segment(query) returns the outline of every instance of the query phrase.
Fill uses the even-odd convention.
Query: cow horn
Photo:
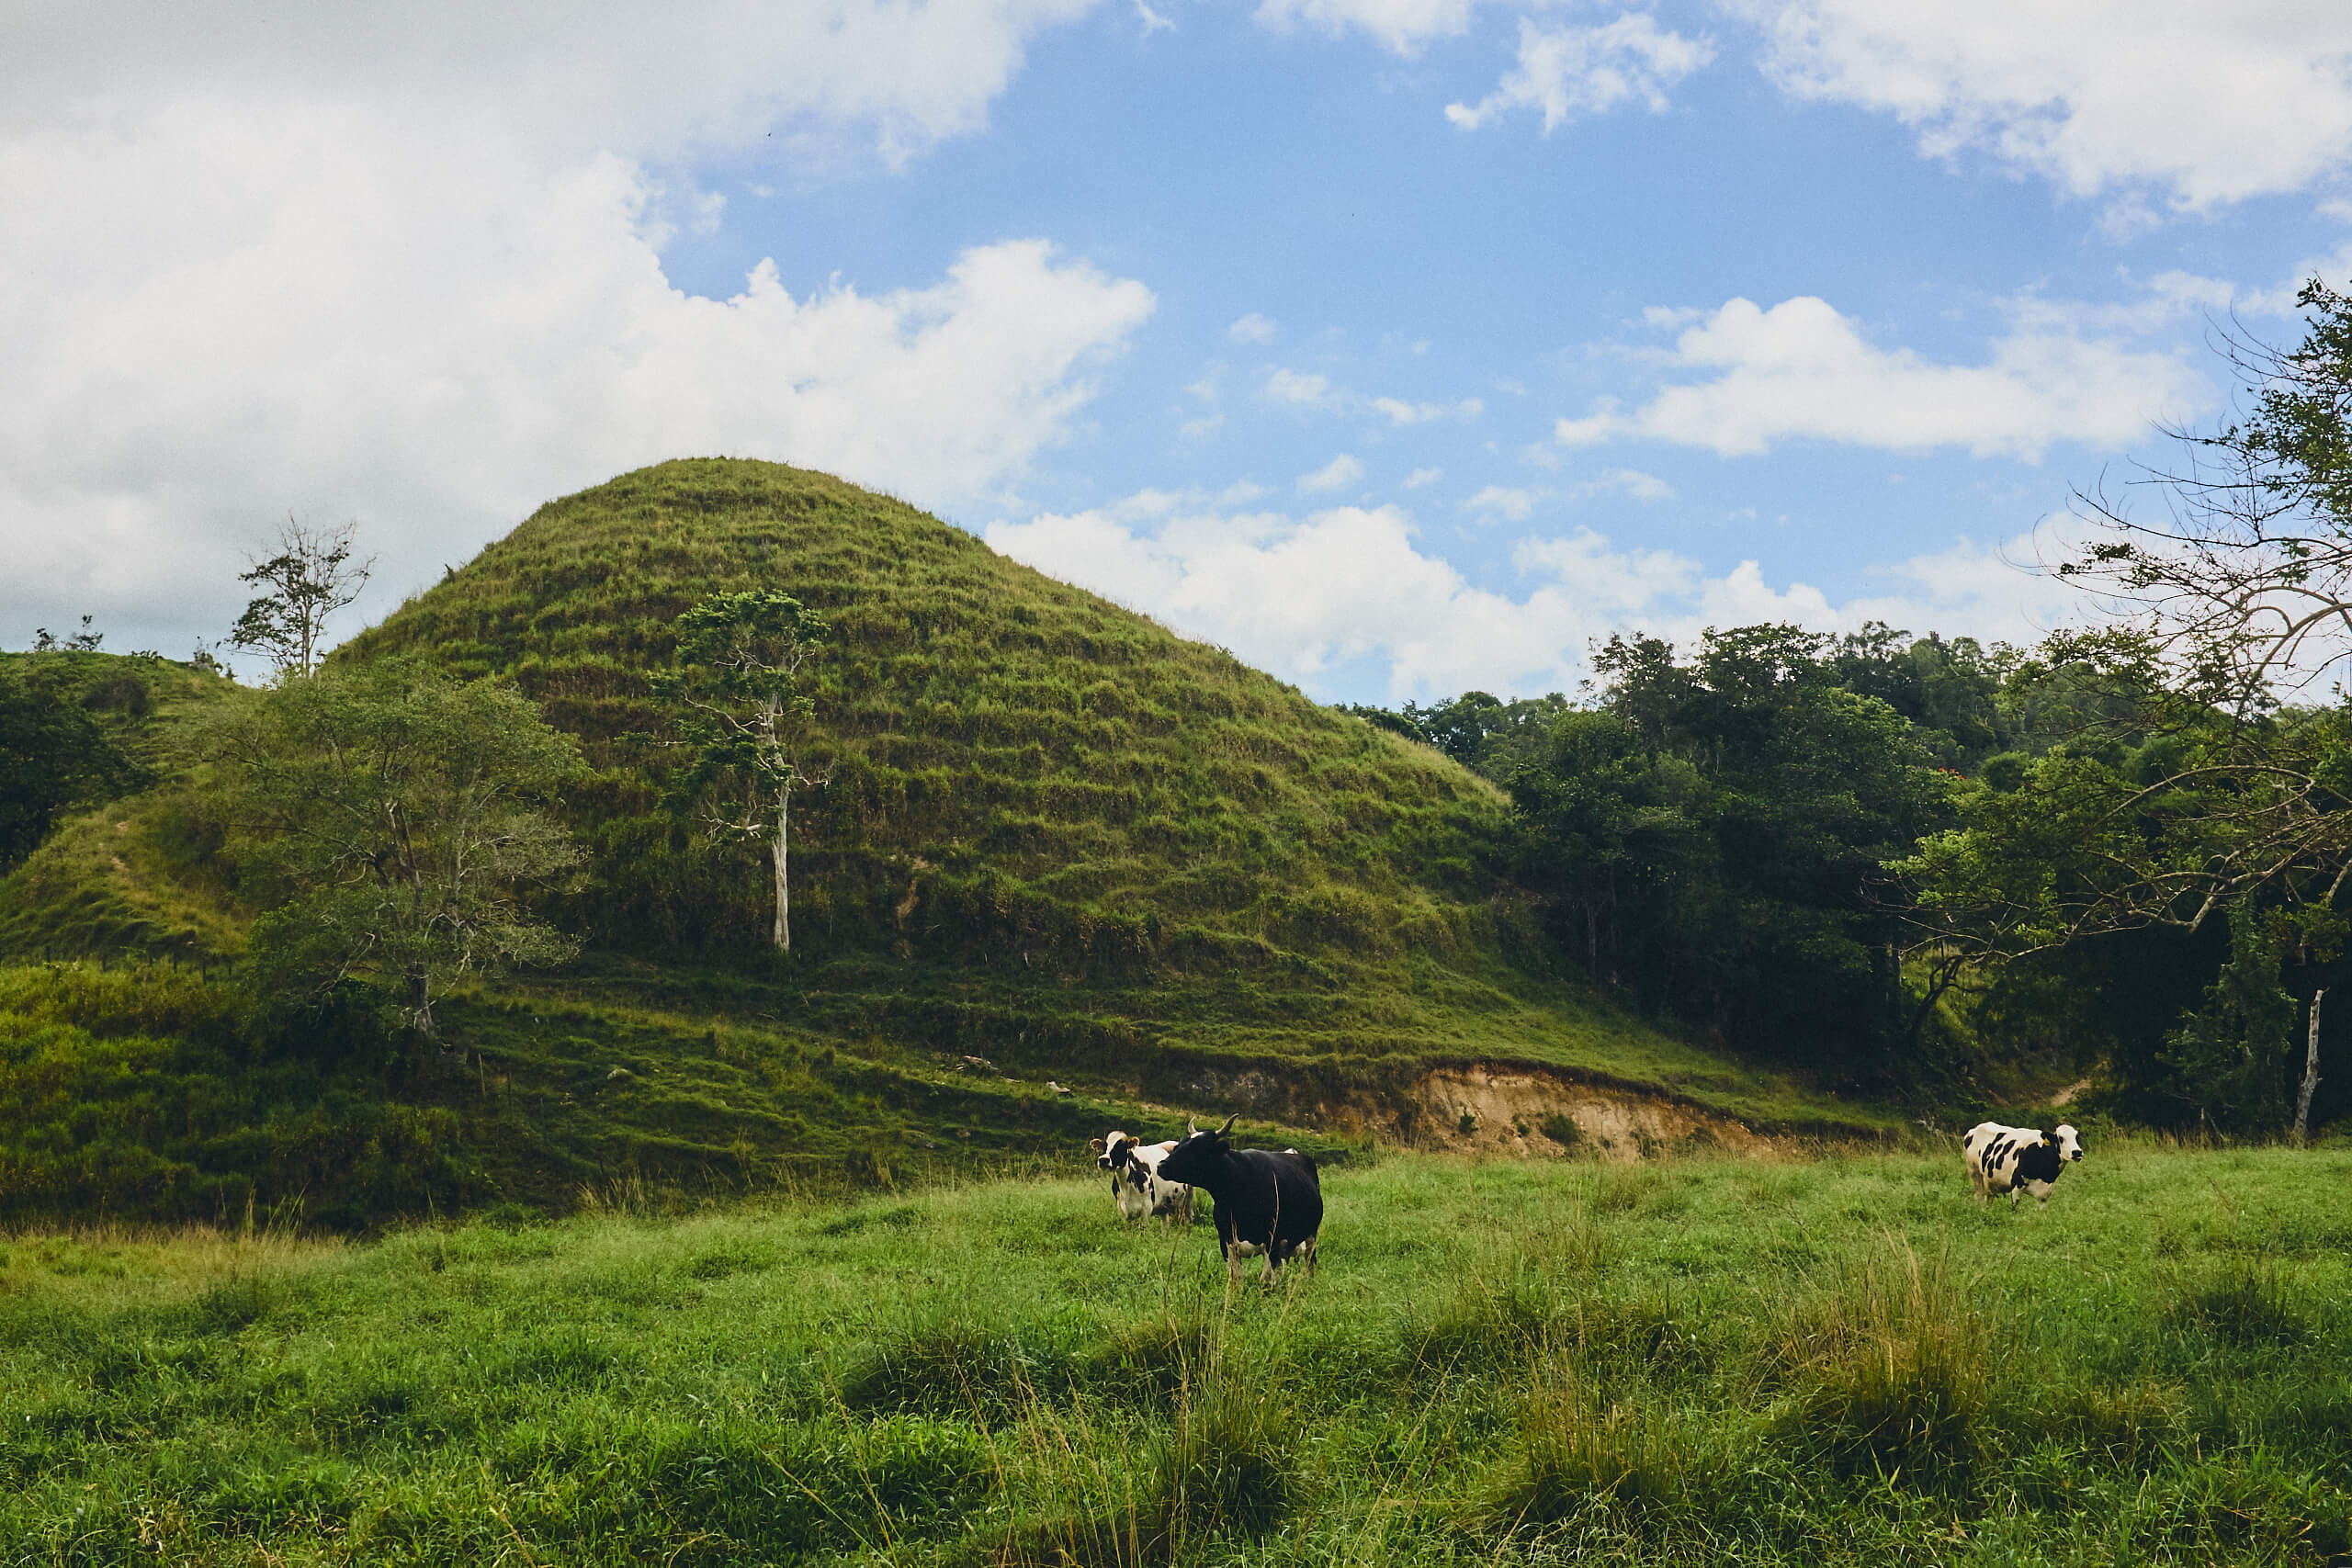
[[[1228,1116],[1223,1124],[1216,1130],[1220,1136],[1229,1134],[1238,1119],[1238,1112]]]
[[[1196,1121],[1188,1118],[1188,1135],[1197,1134],[1201,1131]]]

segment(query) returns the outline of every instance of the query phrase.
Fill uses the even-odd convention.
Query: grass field
[[[786,1201],[662,1217],[616,1189],[602,1212],[551,1224],[423,1226],[362,1245],[258,1233],[17,1235],[0,1246],[0,1534],[12,1563],[873,1563],[2322,1562],[2352,1561],[2352,1316],[2346,1310],[2352,1149],[2199,1152],[2119,1141],[2096,1145],[2043,1211],[1974,1204],[1954,1155],[1531,1164],[1399,1155],[1329,1170],[1322,1275],[1274,1295],[1225,1293],[1212,1232],[1122,1227],[1099,1184],[1074,1166],[843,1205]]]

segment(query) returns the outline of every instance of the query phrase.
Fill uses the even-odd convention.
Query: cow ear
[[[1105,1140],[1100,1137],[1090,1140],[1090,1147],[1095,1154],[1100,1155],[1106,1152],[1107,1146]]]
[[[1224,1136],[1229,1134],[1238,1119],[1238,1112],[1227,1117],[1223,1124],[1216,1130],[1219,1136]]]

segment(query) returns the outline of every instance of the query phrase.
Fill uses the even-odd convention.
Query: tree
[[[249,969],[259,991],[282,999],[315,997],[350,976],[374,976],[390,987],[396,1013],[425,1040],[438,1043],[434,1004],[458,976],[565,961],[577,944],[530,912],[529,894],[570,886],[582,854],[539,807],[584,771],[573,740],[547,725],[526,697],[491,681],[459,683],[413,660],[288,676],[274,687],[223,705],[198,723],[192,743],[198,756],[214,763],[225,807],[241,837],[246,887],[276,904],[254,926]]]
[[[1544,744],[1510,744],[1498,752],[1523,839],[1520,874],[1559,922],[1562,943],[1598,979],[1739,1044],[1844,1068],[1865,1063],[1900,1034],[1901,978],[1894,960],[1894,918],[1881,902],[1882,863],[1946,818],[1950,783],[1933,766],[1914,725],[1882,699],[1844,685],[1838,643],[1790,626],[1710,631],[1690,661],[1657,637],[1614,638],[1597,653],[1599,711],[1561,710],[1543,728]]]
[[[45,626],[37,628],[33,647],[35,653],[46,653],[62,650],[82,652],[95,652],[100,649],[105,634],[93,630],[93,616],[85,615],[81,617],[81,630],[63,638],[58,637]]]
[[[804,687],[800,673],[829,636],[828,624],[796,600],[778,592],[751,591],[713,595],[678,617],[677,671],[653,678],[656,694],[676,703],[682,741],[694,754],[674,792],[676,801],[705,803],[705,824],[722,838],[765,844],[771,856],[775,895],[773,942],[778,951],[790,952],[789,822],[792,793],[804,784],[823,782],[802,772],[794,749],[815,708]]]
[[[2352,712],[2342,702],[2297,703],[2327,675],[2352,672],[2352,299],[2312,279],[2300,296],[2311,321],[2301,345],[2283,352],[2230,334],[2223,347],[2249,384],[2250,413],[2211,433],[2176,432],[2182,460],[2138,479],[2165,502],[2150,513],[2103,493],[2078,498],[2092,536],[2058,571],[2100,594],[2120,615],[2116,625],[2052,636],[2014,674],[2006,702],[2038,708],[2037,727],[2064,732],[2057,755],[2028,769],[2004,768],[2001,789],[1974,804],[1967,831],[1928,845],[1904,865],[1927,924],[1992,956],[2014,956],[2106,932],[2157,924],[2194,931],[2231,902],[2328,908],[2352,875]]]
[[[314,673],[325,649],[324,630],[329,617],[356,600],[371,574],[374,559],[354,560],[352,557],[356,523],[312,530],[289,515],[277,536],[277,553],[266,558],[248,558],[251,569],[240,574],[240,581],[262,586],[267,591],[251,601],[226,639],[232,647],[262,652],[271,659],[279,678]]]

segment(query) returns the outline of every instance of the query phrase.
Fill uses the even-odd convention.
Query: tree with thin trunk
[[[353,976],[377,980],[390,993],[392,1011],[425,1043],[439,1043],[435,1004],[455,978],[567,960],[578,944],[533,913],[533,895],[573,885],[583,855],[541,807],[584,771],[574,740],[547,725],[526,697],[493,682],[459,682],[413,659],[291,677],[207,714],[194,725],[190,745],[212,767],[218,798],[234,828],[234,855],[245,892],[275,906],[254,923],[246,978],[266,1000],[302,1002]]]
[[[277,537],[276,554],[264,558],[248,557],[251,570],[240,574],[240,581],[265,590],[250,602],[226,640],[233,647],[267,655],[279,679],[315,672],[326,649],[325,629],[329,617],[355,601],[371,575],[375,558],[354,560],[355,521],[322,529],[309,528],[289,514]]]
[[[704,805],[703,821],[718,837],[763,844],[770,853],[775,886],[774,946],[790,952],[789,818],[794,790],[824,782],[805,772],[796,752],[815,709],[801,673],[829,636],[828,624],[796,600],[773,590],[714,594],[678,617],[677,671],[654,677],[655,693],[676,705],[681,743],[692,749],[693,760],[680,778],[674,798]]]

